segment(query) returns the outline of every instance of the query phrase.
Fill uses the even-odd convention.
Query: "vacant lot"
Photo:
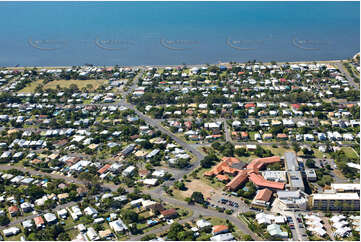
[[[48,83],[44,85],[44,89],[56,89],[58,85],[62,88],[66,87],[67,88],[68,88],[73,84],[77,85],[79,89],[82,89],[83,87],[87,87],[88,84],[92,85],[93,89],[97,88],[101,85],[106,83],[108,81],[104,80],[99,80],[92,79],[88,80],[55,80]],[[19,91],[21,93],[31,93],[36,92],[36,88],[41,84],[43,83],[43,80],[37,80],[33,82],[32,82],[26,86],[26,87]]]
[[[216,190],[210,186],[206,184],[205,184],[200,180],[192,180],[191,182],[187,182],[185,187],[189,188],[185,191],[179,191],[180,194],[179,194],[183,199],[187,197],[191,197],[192,193],[197,191],[202,193],[204,197],[205,198],[210,197],[217,192],[216,191]]]

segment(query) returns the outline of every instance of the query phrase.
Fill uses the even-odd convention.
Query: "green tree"
[[[167,239],[169,240],[173,240],[174,241],[178,240],[178,233],[182,232],[183,230],[184,232],[184,229],[182,225],[178,223],[174,222],[176,223],[173,223],[170,227],[169,231],[167,235]]]
[[[9,218],[5,215],[1,216],[0,217],[0,225],[3,226],[8,225],[10,222]]]
[[[197,203],[202,204],[205,202],[203,195],[201,192],[193,192],[191,196],[191,200]]]

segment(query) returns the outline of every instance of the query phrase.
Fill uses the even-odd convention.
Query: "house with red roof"
[[[212,235],[215,235],[223,233],[227,233],[229,231],[229,227],[225,225],[214,225],[212,229]]]
[[[300,104],[291,104],[292,109],[295,110],[299,110],[301,106]]]
[[[280,134],[277,134],[277,139],[282,140],[287,140],[288,138],[287,134],[282,133],[278,133]]]
[[[255,108],[256,107],[255,103],[248,103],[243,106],[247,109],[250,108]]]
[[[107,164],[105,165],[97,171],[99,174],[102,174],[110,169],[111,165],[109,164]]]
[[[177,211],[173,208],[165,210],[164,210],[160,212],[161,214],[161,218],[168,219],[177,217],[178,215]]]
[[[19,208],[17,206],[13,205],[14,206],[10,206],[8,209],[8,211],[11,217],[14,217],[18,215],[19,213]]]
[[[40,216],[34,218],[34,222],[37,228],[41,228],[45,226],[45,224],[44,219]]]

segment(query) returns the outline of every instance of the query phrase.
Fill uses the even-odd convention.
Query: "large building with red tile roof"
[[[224,157],[221,162],[214,166],[211,170],[204,173],[205,176],[216,176],[220,180],[226,180],[224,176],[225,174],[236,175],[233,179],[226,184],[226,189],[233,191],[237,190],[238,188],[248,180],[254,183],[257,187],[262,188],[268,188],[274,190],[283,190],[285,187],[285,183],[279,182],[275,182],[266,180],[260,173],[259,175],[259,170],[263,168],[266,164],[270,164],[280,162],[281,158],[278,156],[271,156],[273,157],[259,158],[254,160],[249,164],[247,165],[246,169],[239,169],[230,167],[235,163],[240,163],[239,159],[232,157]]]

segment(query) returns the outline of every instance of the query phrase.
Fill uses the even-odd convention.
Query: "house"
[[[228,226],[224,225],[215,225],[214,227],[213,225],[212,231],[212,235],[216,235],[224,233],[227,233],[229,230]]]
[[[99,218],[94,219],[93,223],[98,224],[100,224],[104,222],[105,221],[104,218],[101,217]]]
[[[132,175],[136,168],[137,167],[130,165],[132,166],[128,166],[124,171],[123,169],[122,175],[124,176],[128,176]]]
[[[233,237],[232,233],[227,233],[223,234],[219,234],[214,236],[209,239],[212,241],[233,241],[234,239],[234,235]]]
[[[171,209],[164,210],[160,212],[161,214],[160,218],[169,219],[177,217],[178,215],[177,211],[173,208]]]
[[[196,223],[196,224],[199,229],[208,228],[206,227],[211,227],[212,225],[209,221],[202,219],[200,221],[199,219]]]
[[[273,135],[270,133],[267,133],[263,134],[263,139],[265,140],[269,140],[273,138]]]
[[[110,229],[105,229],[107,230],[103,230],[99,231],[99,237],[103,240],[105,239],[113,236],[113,234]]]
[[[68,214],[67,210],[66,209],[62,209],[58,211],[57,212],[58,216],[62,219],[66,219]]]
[[[24,213],[31,212],[33,209],[32,205],[30,203],[26,202],[22,203],[20,206],[21,208]]]
[[[88,229],[83,225],[85,224],[79,224],[76,226],[79,231],[80,232],[84,232]]]
[[[43,215],[45,216],[44,217],[46,221],[48,224],[52,224],[56,222],[57,220],[57,218],[55,214],[51,213],[47,213]]]
[[[5,229],[3,230],[3,234],[7,237],[9,237],[17,234],[20,233],[20,229],[16,227],[11,227],[7,229]]]
[[[157,214],[156,213],[161,211],[164,210],[163,205],[162,207],[161,203],[149,200],[144,200],[143,202],[142,200],[142,205],[145,210],[150,210],[153,214]]]
[[[23,221],[22,224],[25,230],[26,229],[31,229],[33,225],[32,222],[32,220],[30,219]]]
[[[90,227],[87,230],[86,234],[90,241],[95,241],[100,239],[94,228]]]
[[[43,228],[45,225],[45,223],[42,217],[40,216],[34,218],[34,222],[37,228],[40,229],[38,228]]]
[[[10,206],[8,209],[8,211],[11,217],[14,217],[18,215],[19,213],[19,208],[17,206],[13,205],[14,206]]]
[[[277,139],[282,140],[287,140],[288,138],[287,134],[282,133],[278,133],[280,134],[277,134]]]
[[[60,201],[67,199],[69,197],[69,193],[63,193],[61,194],[60,194],[57,196]]]
[[[83,214],[80,209],[77,205],[74,206],[70,208],[72,209],[69,209],[70,215],[72,216],[73,220],[78,220]]]
[[[84,213],[87,215],[92,217],[95,218],[99,215],[98,214],[97,210],[92,207],[88,207],[84,209]]]
[[[110,222],[109,224],[110,228],[114,230],[116,233],[121,232],[128,230],[128,228],[121,219],[118,219],[118,220]]]

